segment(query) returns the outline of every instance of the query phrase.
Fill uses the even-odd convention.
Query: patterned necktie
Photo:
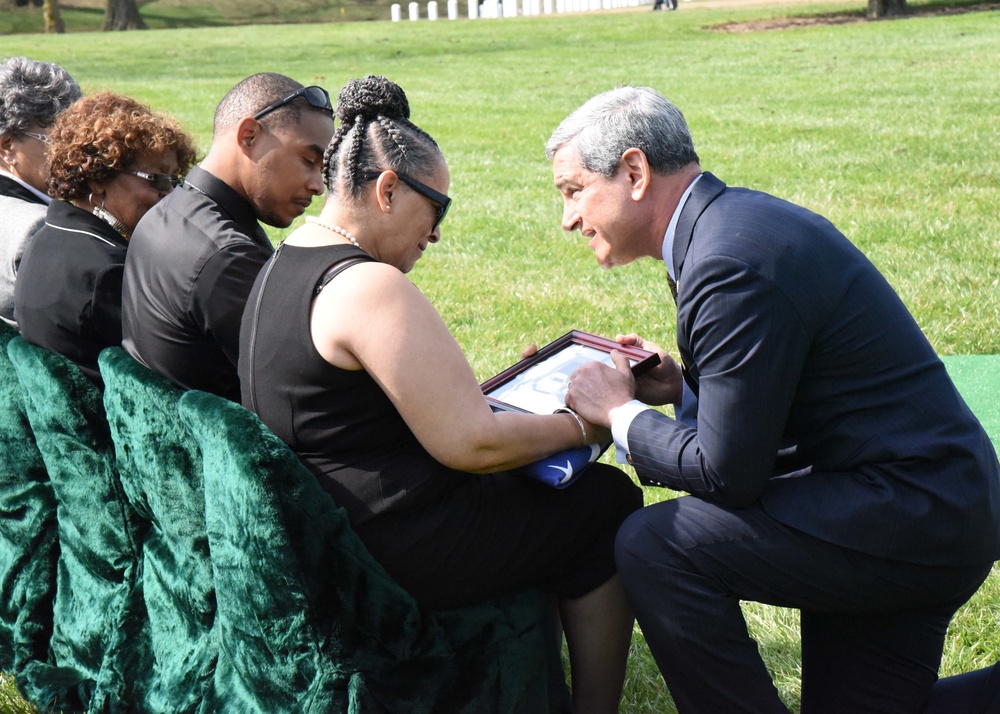
[[[676,281],[668,275],[667,278],[668,285],[673,299],[676,306],[678,294],[677,285]]]

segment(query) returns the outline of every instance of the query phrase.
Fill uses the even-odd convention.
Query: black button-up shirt
[[[171,192],[141,219],[132,237],[125,266],[122,309],[123,347],[137,360],[184,388],[204,390],[240,402],[240,390],[237,369],[240,326],[244,306],[259,270],[274,250],[248,202],[231,187],[197,166],[188,173],[185,185]]]

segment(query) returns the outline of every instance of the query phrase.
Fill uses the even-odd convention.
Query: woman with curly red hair
[[[54,198],[47,211],[45,223],[32,240],[21,261],[15,288],[15,317],[26,340],[67,356],[100,385],[97,356],[104,347],[121,344],[121,276],[129,239],[141,216],[177,185],[196,159],[193,143],[172,119],[156,114],[133,98],[102,92],[79,100],[59,116],[48,137],[49,192]]]

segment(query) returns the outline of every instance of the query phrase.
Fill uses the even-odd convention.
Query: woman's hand
[[[610,429],[592,422],[581,416],[583,420],[587,438],[586,443],[589,444],[597,443],[602,444],[611,441],[612,437]]]

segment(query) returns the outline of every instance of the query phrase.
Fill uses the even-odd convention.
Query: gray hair
[[[33,60],[26,57],[13,57],[0,64],[0,137],[13,136],[27,131],[33,122],[44,128],[51,126],[58,114],[82,96],[81,88],[64,69],[54,64]]]
[[[546,145],[546,156],[550,161],[558,150],[569,144],[579,153],[583,167],[590,171],[609,177],[615,174],[623,154],[630,148],[638,148],[644,153],[652,170],[663,175],[673,174],[693,162],[699,162],[688,127],[680,110],[652,88],[627,86],[614,89],[595,96],[569,115],[555,130]]]

